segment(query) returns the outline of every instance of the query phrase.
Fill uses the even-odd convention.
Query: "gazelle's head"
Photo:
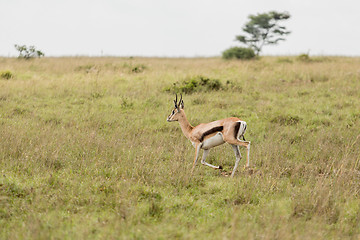
[[[177,93],[176,95],[176,99],[174,100],[175,106],[171,113],[167,118],[167,120],[168,122],[177,121],[181,118],[183,117],[184,111],[183,112],[184,107],[184,103],[182,99],[182,93],[181,96],[180,100],[177,104]]]

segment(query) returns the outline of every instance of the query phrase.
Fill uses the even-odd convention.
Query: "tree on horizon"
[[[291,33],[291,32],[287,30],[285,26],[280,25],[280,22],[284,21],[290,18],[290,14],[287,12],[281,12],[271,11],[267,13],[260,13],[256,15],[249,15],[249,20],[242,29],[245,33],[245,35],[240,35],[236,36],[236,40],[241,42],[254,50],[256,55],[259,55],[264,45],[275,45],[279,42],[285,40],[285,36]]]

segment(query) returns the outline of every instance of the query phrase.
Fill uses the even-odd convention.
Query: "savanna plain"
[[[219,58],[170,59],[162,58],[95,58],[74,57],[24,60],[0,57],[0,239],[360,239],[360,58],[340,57],[264,57],[250,61],[226,61]],[[199,164],[190,175],[195,150],[182,133],[178,122],[165,122],[174,105],[175,92],[182,92],[187,116],[192,126],[232,116],[241,118],[247,122],[246,140],[251,140],[250,168],[244,170],[246,151],[241,149],[243,157],[234,178],[227,177],[235,163],[235,156],[231,147],[225,144],[211,150],[207,162],[225,167],[221,172]]]

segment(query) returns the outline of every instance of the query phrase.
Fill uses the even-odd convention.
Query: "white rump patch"
[[[247,123],[244,121],[237,121],[240,122],[240,127],[237,134],[237,138],[239,141],[241,137],[245,134],[247,126]]]

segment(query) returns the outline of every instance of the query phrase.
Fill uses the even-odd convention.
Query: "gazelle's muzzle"
[[[173,121],[172,118],[173,115],[169,115],[167,118],[167,122],[172,122]]]

